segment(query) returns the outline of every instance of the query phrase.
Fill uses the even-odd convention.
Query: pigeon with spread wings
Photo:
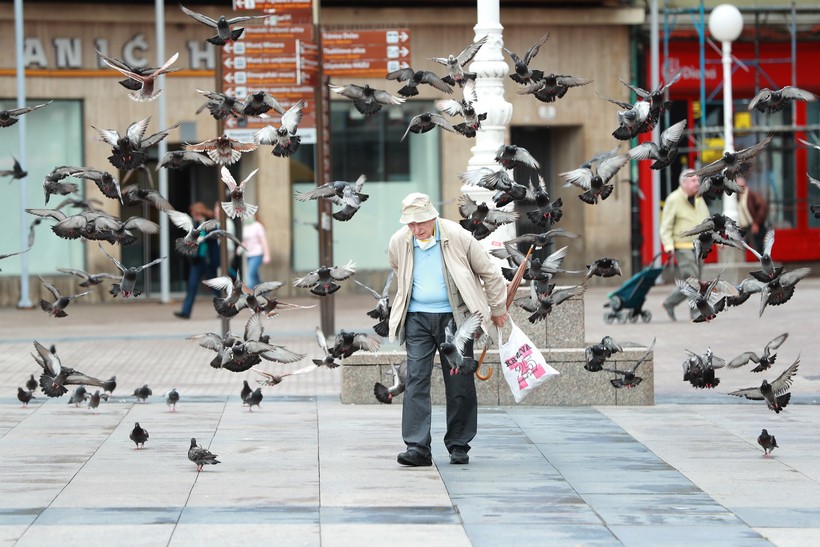
[[[171,65],[177,61],[179,54],[175,52],[162,66],[157,68],[153,72],[146,74],[141,71],[134,71],[124,68],[117,63],[110,62],[107,57],[103,56],[103,62],[123,75],[128,79],[140,83],[139,87],[133,91],[128,95],[131,100],[139,102],[151,101],[155,99],[161,94],[163,90],[156,88],[156,80],[161,75],[171,71]]]
[[[611,385],[616,388],[620,388],[624,387],[631,388],[638,386],[644,379],[636,375],[637,368],[649,359],[655,346],[656,338],[654,338],[648,349],[636,361],[630,370],[622,370],[603,367],[602,370],[620,375],[621,377],[610,379]]]
[[[59,289],[52,284],[47,282],[38,276],[42,284],[53,296],[55,300],[52,302],[42,299],[40,301],[41,309],[51,316],[58,318],[67,317],[65,310],[72,300],[89,294],[92,291],[87,291],[70,296],[66,296],[62,295]]]
[[[98,133],[98,140],[109,144],[112,148],[112,155],[108,157],[111,164],[118,169],[127,170],[132,170],[144,165],[148,159],[147,149],[165,139],[173,129],[179,126],[179,122],[166,129],[157,132],[147,137],[144,137],[151,116],[132,123],[128,127],[123,137],[117,131],[109,129],[100,129],[92,126]],[[79,174],[73,175],[82,178]]]
[[[386,75],[386,80],[394,80],[407,83],[396,92],[403,97],[412,97],[418,95],[418,86],[422,84],[427,84],[442,92],[449,94],[453,94],[453,89],[445,82],[434,73],[429,71],[416,71],[408,67],[396,70],[391,72]]]
[[[543,75],[543,71],[533,70],[529,67],[530,63],[538,53],[541,47],[550,38],[550,33],[546,33],[531,46],[522,58],[515,53],[505,47],[501,48],[510,58],[514,64],[514,72],[508,76],[518,84],[530,84],[534,80],[539,80]]]
[[[217,34],[211,37],[206,39],[206,41],[216,46],[223,46],[229,41],[236,41],[241,37],[244,31],[243,27],[231,28],[236,24],[251,20],[264,19],[267,15],[239,16],[228,19],[221,15],[215,20],[207,16],[189,9],[180,5],[181,10],[196,21],[217,30]]]
[[[775,361],[777,356],[776,351],[784,342],[788,338],[788,333],[783,333],[768,342],[764,348],[762,354],[760,355],[753,351],[747,351],[730,360],[727,364],[727,368],[732,369],[742,367],[750,361],[758,365],[751,371],[757,373],[769,369]]]
[[[79,385],[105,387],[106,382],[97,379],[71,368],[63,366],[54,346],[47,348],[35,340],[34,345],[36,352],[31,354],[43,370],[39,380],[39,384],[43,392],[50,397],[59,397],[68,392],[66,385]]]
[[[303,111],[306,105],[305,100],[300,100],[281,115],[280,126],[269,125],[261,129],[254,134],[253,139],[257,144],[272,145],[272,155],[279,157],[290,157],[299,148],[301,141],[301,137],[296,134],[298,127],[303,115]]]
[[[238,184],[227,167],[223,165],[220,171],[222,180],[227,187],[231,201],[221,202],[221,206],[230,219],[239,217],[245,219],[252,217],[258,209],[257,205],[250,204],[245,202],[245,188],[250,179],[258,172],[258,168],[254,170]]]
[[[447,67],[448,73],[442,80],[450,85],[456,85],[463,86],[467,81],[476,80],[476,74],[465,71],[463,67],[474,58],[479,49],[487,42],[489,36],[487,35],[469,45],[457,55],[450,54],[446,57],[440,57],[428,58],[431,60]]]
[[[254,151],[259,146],[255,143],[245,143],[224,135],[195,144],[186,144],[184,150],[198,152],[205,152],[212,161],[220,165],[230,165],[237,162],[241,157],[242,153]]]
[[[377,113],[386,105],[400,105],[407,100],[401,97],[396,97],[384,90],[372,88],[367,84],[363,87],[355,84],[349,84],[345,86],[341,86],[328,83],[331,90],[351,100],[358,111],[365,116],[371,116]]]
[[[146,268],[157,265],[168,257],[160,257],[144,265],[127,267],[125,265],[105,251],[101,244],[98,244],[103,253],[113,262],[122,273],[121,281],[112,285],[109,293],[115,297],[121,295],[123,298],[138,297],[142,292],[135,289],[137,276]]]
[[[623,154],[602,160],[594,174],[590,167],[581,167],[572,171],[558,174],[566,181],[565,188],[573,185],[585,191],[577,197],[589,205],[597,204],[599,199],[604,200],[608,198],[614,189],[613,185],[607,184],[629,160],[629,155]]]
[[[362,203],[368,199],[370,195],[362,193],[363,186],[367,179],[363,173],[355,182],[339,181],[335,181],[324,184],[310,191],[296,193],[295,198],[299,201],[305,201],[315,199],[327,199],[337,205],[342,206],[341,210],[337,211],[331,215],[335,219],[341,221],[349,221],[359,209]]]
[[[738,176],[747,176],[752,166],[752,159],[762,152],[772,140],[771,134],[762,141],[749,147],[733,152],[726,151],[721,158],[704,166],[697,170],[689,172],[687,176],[695,175],[702,179],[715,175],[722,175],[734,182]]]
[[[771,383],[764,379],[759,387],[753,387],[737,390],[729,393],[729,395],[743,397],[753,400],[765,400],[768,408],[778,414],[789,402],[792,394],[788,391],[792,384],[800,362],[799,355],[794,362],[787,368]]]
[[[339,290],[340,286],[336,281],[344,281],[356,273],[356,265],[350,260],[346,265],[328,267],[324,265],[300,278],[298,278],[293,282],[294,286],[302,288],[309,288],[311,293],[318,296],[326,296],[334,293]]]
[[[817,100],[817,95],[808,91],[792,86],[786,86],[778,90],[773,90],[766,88],[761,89],[759,93],[749,102],[748,108],[749,112],[756,108],[759,112],[770,114],[778,112],[782,110],[793,101],[798,100],[806,102],[812,102]]]
[[[29,107],[25,107],[7,110],[0,109],[0,127],[9,127],[15,124],[19,121],[19,117],[46,106],[52,103],[54,101],[49,101],[45,103]]]
[[[679,143],[686,128],[687,121],[685,119],[669,127],[660,134],[660,143],[658,144],[651,141],[643,143],[629,150],[628,154],[631,159],[638,160],[644,160],[651,159],[655,161],[650,165],[650,169],[657,170],[663,169],[671,164],[677,158]]]

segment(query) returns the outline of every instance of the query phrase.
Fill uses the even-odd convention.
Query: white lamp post
[[[708,21],[708,27],[711,35],[722,43],[722,57],[724,88],[723,99],[724,145],[724,152],[734,152],[732,93],[732,62],[731,45],[741,34],[743,27],[743,19],[741,13],[734,5],[722,4],[715,7],[710,14]],[[723,214],[734,220],[738,219],[737,195],[723,196]]]

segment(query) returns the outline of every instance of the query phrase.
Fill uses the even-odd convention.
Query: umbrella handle
[[[489,367],[486,375],[482,375],[480,372],[480,369],[487,352],[486,346],[483,350],[481,355],[478,361],[477,369],[474,375],[480,380],[485,381],[489,380],[492,376],[493,372],[493,368]]]

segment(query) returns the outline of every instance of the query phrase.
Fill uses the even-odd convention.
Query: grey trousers
[[[445,328],[452,317],[451,313],[408,312],[405,322],[407,365],[406,387],[403,397],[402,420],[402,434],[405,445],[428,458],[431,454],[431,417],[432,411],[430,389],[434,355],[445,340]],[[449,453],[456,447],[469,452],[469,442],[475,437],[477,430],[477,400],[474,373],[450,375],[450,366],[440,353],[446,398],[446,433],[443,440]],[[473,357],[471,341],[465,350],[465,356]]]
[[[675,279],[686,280],[689,276],[694,276],[699,279],[700,275],[700,267],[693,250],[681,250],[674,251],[677,264],[675,271]],[[665,299],[664,303],[672,307],[676,306],[688,298],[684,295],[676,286],[670,295]]]

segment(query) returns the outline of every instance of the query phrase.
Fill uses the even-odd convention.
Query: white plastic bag
[[[499,357],[504,376],[512,392],[516,402],[520,402],[532,391],[554,376],[560,373],[548,364],[542,354],[519,327],[513,322],[511,316],[508,320],[512,328],[510,335],[506,342],[503,341],[501,329],[499,329]]]

